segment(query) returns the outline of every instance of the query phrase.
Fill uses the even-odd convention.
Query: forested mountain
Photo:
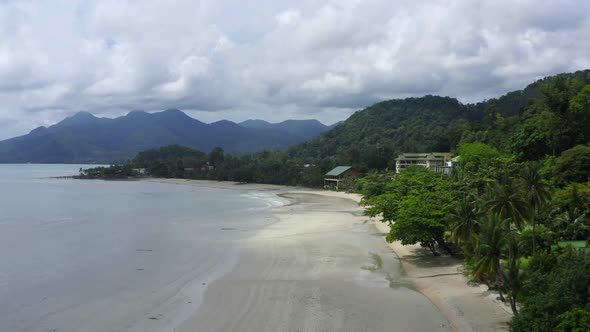
[[[331,166],[339,164],[354,165],[364,170],[385,168],[391,165],[399,152],[453,151],[460,142],[483,142],[491,145],[506,153],[512,153],[522,159],[539,159],[547,155],[557,154],[580,143],[588,143],[590,136],[590,124],[584,112],[568,112],[570,102],[590,81],[590,70],[567,74],[561,74],[539,80],[520,90],[508,93],[503,96],[474,104],[462,104],[454,98],[431,96],[384,101],[357,112],[338,126],[314,139],[291,147],[288,151],[290,157]]]
[[[238,124],[247,128],[276,130],[278,131],[285,132],[298,137],[305,141],[316,137],[327,130],[331,129],[331,126],[327,126],[316,120],[288,120],[278,123],[272,123],[262,120],[254,120],[250,119]]]
[[[113,119],[105,118],[98,118],[87,112],[80,112],[50,127],[40,127],[33,130],[29,134],[0,142],[0,162],[8,163],[23,162],[107,162],[126,161],[140,151],[151,148],[174,144],[181,144],[204,151],[209,151],[216,147],[221,147],[234,154],[250,153],[266,149],[284,149],[291,145],[316,136],[327,127],[316,121],[287,121],[268,128],[250,128],[228,121],[220,121],[210,124],[206,124],[190,117],[175,108],[154,114],[135,110],[124,116]]]
[[[396,153],[407,151],[448,151],[455,145],[460,137],[454,136],[454,129],[468,122],[470,118],[477,116],[472,107],[460,104],[456,99],[446,97],[426,96],[419,98],[409,98],[401,100],[391,100],[378,103],[354,114],[348,119],[333,129],[310,141],[300,144],[289,149],[290,156],[297,158],[308,158],[314,160],[329,158],[338,164],[346,164],[363,165],[369,168],[384,168]]]

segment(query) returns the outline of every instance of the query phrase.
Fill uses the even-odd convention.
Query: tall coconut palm
[[[500,218],[498,214],[487,214],[480,218],[480,231],[478,235],[478,240],[477,253],[479,257],[474,267],[473,273],[476,278],[481,280],[485,280],[499,288],[500,296],[503,299],[502,293],[505,286],[505,277],[500,262],[503,256],[503,252],[509,242],[510,233],[506,233],[505,221]]]
[[[521,231],[528,216],[527,203],[515,182],[506,179],[499,183],[497,182],[492,185],[488,186],[487,193],[489,198],[486,203],[487,210],[499,216],[503,220],[509,223],[512,222]]]
[[[513,251],[516,246],[516,238],[512,231],[512,223],[519,231],[523,228],[528,215],[527,204],[521,191],[515,182],[508,179],[503,179],[502,183],[497,183],[493,186],[488,187],[488,200],[486,203],[489,213],[498,217],[503,223],[503,231],[505,243],[508,249],[508,260],[516,260],[516,253]],[[505,278],[501,272],[498,276],[502,281],[502,287],[505,287]]]
[[[451,231],[452,239],[458,244],[465,244],[476,241],[476,236],[479,229],[478,219],[481,214],[481,210],[477,201],[473,195],[465,194],[459,201],[451,216],[452,220],[455,220],[456,222]]]
[[[528,162],[525,166],[521,175],[523,185],[525,189],[525,198],[529,211],[529,220],[533,227],[533,256],[536,252],[536,220],[535,220],[538,210],[550,199],[550,195],[543,184],[540,172],[540,164],[537,162]]]

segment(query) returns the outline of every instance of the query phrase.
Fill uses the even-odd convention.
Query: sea
[[[281,204],[276,196],[262,192],[248,192],[141,181],[74,180],[54,177],[78,174],[79,169],[97,165],[78,165],[0,164],[0,331],[14,332],[119,331],[170,331],[197,309],[207,285],[229,272],[237,261],[240,240],[253,235],[261,228],[274,222],[270,209]]]

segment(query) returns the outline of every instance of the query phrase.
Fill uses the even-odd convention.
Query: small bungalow
[[[324,183],[324,188],[328,188],[333,187],[339,189],[340,182],[349,177],[356,177],[359,172],[354,168],[350,166],[338,166],[333,169],[325,174]]]

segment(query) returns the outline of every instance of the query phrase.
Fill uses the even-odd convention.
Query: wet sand
[[[163,182],[238,190],[270,191],[276,194],[295,195],[296,204],[274,210],[279,222],[268,227],[244,246],[240,260],[233,272],[212,285],[206,292],[204,306],[177,331],[223,331],[227,330],[294,331],[432,331],[452,329],[456,331],[508,331],[507,324],[512,316],[509,307],[497,300],[497,294],[488,291],[485,285],[469,285],[461,271],[462,261],[449,257],[433,257],[430,252],[417,245],[404,247],[398,242],[388,244],[383,240],[389,229],[386,224],[361,216],[362,210],[356,205],[361,195],[303,188],[256,184],[238,184],[230,182],[192,181],[173,179],[156,179]],[[413,289],[418,290],[423,296],[417,296]]]
[[[402,274],[399,261],[372,224],[362,215],[362,211],[354,201],[342,198],[324,196],[313,193],[289,192],[281,195],[293,203],[273,210],[279,221],[266,227],[243,244],[239,260],[232,272],[209,285],[198,311],[175,330],[180,332],[191,331],[449,331],[448,322],[436,307],[425,297],[415,290]]]

